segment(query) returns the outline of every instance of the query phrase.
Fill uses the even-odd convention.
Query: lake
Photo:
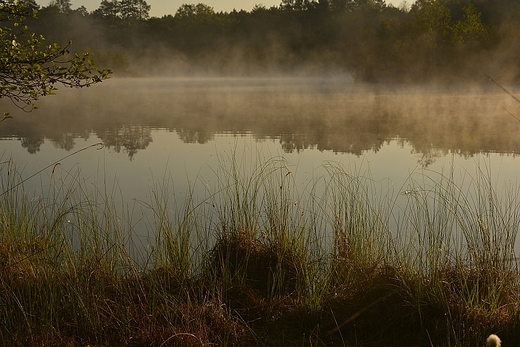
[[[283,159],[281,175],[291,175],[298,200],[305,200],[309,189],[326,189],[317,183],[329,174],[328,163],[339,165],[354,175],[370,178],[379,188],[395,197],[397,215],[402,209],[401,200],[426,177],[432,181],[441,174],[454,176],[462,190],[482,171],[489,177],[499,195],[504,191],[516,191],[520,169],[520,104],[494,85],[484,82],[479,86],[439,86],[421,87],[362,85],[353,83],[349,77],[328,77],[319,78],[149,78],[113,79],[83,90],[60,89],[56,95],[39,100],[37,110],[25,114],[3,99],[0,106],[14,116],[0,125],[1,176],[8,175],[8,162],[16,164],[29,196],[38,196],[48,191],[53,179],[81,181],[83,186],[100,191],[116,192],[118,203],[126,206],[133,220],[128,223],[145,246],[153,229],[148,207],[158,189],[170,196],[168,203],[182,204],[189,190],[197,202],[204,202],[217,186],[219,173],[234,161],[247,173],[263,162],[275,158]]]

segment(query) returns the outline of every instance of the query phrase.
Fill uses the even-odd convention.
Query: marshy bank
[[[507,345],[519,341],[519,274],[514,246],[520,220],[518,185],[497,193],[492,172],[483,167],[459,180],[453,167],[443,172],[422,171],[411,176],[403,186],[395,190],[380,181],[335,162],[323,163],[326,174],[317,177],[302,189],[296,182],[289,164],[281,157],[266,158],[251,153],[252,165],[242,166],[238,150],[231,155],[220,159],[214,170],[216,184],[208,185],[203,197],[191,189],[178,196],[168,174],[151,184],[150,199],[133,205],[120,203],[118,189],[108,189],[105,181],[91,186],[79,172],[67,171],[56,165],[38,190],[26,190],[19,169],[9,159],[1,164],[0,237],[0,340],[3,345],[50,345],[204,346],[208,345],[259,346],[394,346],[409,345],[432,346],[480,346],[490,333],[497,333]],[[132,218],[141,208],[153,212],[149,220],[150,243],[142,246],[134,235]]]

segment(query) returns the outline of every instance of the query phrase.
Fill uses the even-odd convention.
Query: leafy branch
[[[25,23],[28,16],[37,17],[37,10],[18,0],[5,0],[0,2],[0,20],[3,24],[0,28],[0,98],[9,98],[15,105],[24,110],[28,111],[36,107],[34,102],[43,96],[54,94],[57,83],[73,88],[83,88],[99,82],[110,77],[112,71],[108,69],[98,69],[88,53],[71,53],[70,49],[72,41],[63,47],[56,43],[45,44],[45,37],[35,34]],[[4,119],[10,117],[6,113]]]

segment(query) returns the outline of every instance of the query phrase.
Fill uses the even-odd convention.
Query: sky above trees
[[[169,14],[174,15],[179,7],[183,4],[192,4],[203,3],[214,8],[216,12],[224,11],[229,12],[233,10],[233,9],[250,11],[257,3],[268,7],[280,5],[281,0],[147,0],[147,4],[151,5],[150,16],[157,17],[161,17]],[[93,11],[99,7],[101,0],[72,0],[72,8],[75,9],[83,5],[87,8],[88,11]],[[404,0],[386,0],[386,4],[391,4],[398,7]],[[42,5],[46,6],[48,3],[42,2],[38,2]],[[410,1],[406,1],[410,4],[414,2],[414,0]]]

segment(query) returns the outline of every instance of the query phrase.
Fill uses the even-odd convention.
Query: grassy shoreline
[[[79,176],[67,172],[66,179],[55,179],[38,197],[27,193],[12,163],[4,162],[1,167],[0,234],[0,344],[7,346],[41,345],[46,346],[204,346],[208,345],[231,346],[472,346],[481,345],[489,333],[496,333],[510,346],[520,340],[519,274],[514,247],[520,216],[520,203],[517,186],[498,196],[489,174],[479,171],[464,190],[453,180],[453,174],[420,174],[395,194],[369,177],[360,176],[335,163],[324,164],[328,174],[299,193],[283,158],[259,159],[247,168],[240,165],[237,157],[221,159],[215,187],[207,187],[207,196],[200,202],[188,191],[181,202],[177,202],[168,177],[154,187],[151,201],[141,203],[155,215],[150,224],[155,240],[152,248],[137,261],[131,235],[130,208],[117,206],[115,193],[99,187],[89,192]]]

